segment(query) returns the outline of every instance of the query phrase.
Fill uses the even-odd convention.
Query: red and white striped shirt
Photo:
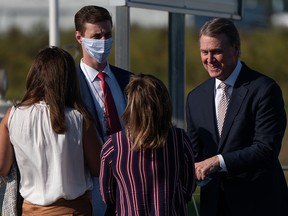
[[[131,150],[131,144],[124,131],[112,135],[103,146],[101,154],[100,187],[101,194],[103,199],[106,204],[116,204],[117,215],[126,216],[170,216],[168,215],[183,216],[188,215],[187,210],[187,204],[190,200],[195,189],[195,179],[194,158],[191,144],[188,137],[183,129],[172,127],[169,132],[166,145],[162,148],[136,151]]]

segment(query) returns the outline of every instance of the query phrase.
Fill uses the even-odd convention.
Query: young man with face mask
[[[118,118],[117,123],[126,106],[126,99],[124,90],[129,81],[130,76],[132,73],[117,67],[113,66],[108,63],[108,59],[112,46],[112,19],[110,14],[105,8],[91,5],[89,6],[85,6],[76,13],[74,19],[76,32],[75,33],[76,39],[81,46],[83,57],[80,62],[78,69],[81,93],[85,103],[95,120],[98,132],[104,143],[112,133],[122,130],[123,126],[121,120],[118,128],[112,129],[116,125],[116,120],[108,120],[108,116],[105,107],[105,100],[106,92],[104,95],[100,74],[104,73],[105,80],[109,87],[117,110]],[[99,181],[98,177],[93,177],[93,183],[92,200],[94,215],[100,216],[104,215],[115,215],[115,206],[106,206],[102,200],[99,189]]]

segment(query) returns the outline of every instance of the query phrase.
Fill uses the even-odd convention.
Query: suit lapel
[[[114,75],[117,81],[122,93],[124,98],[126,104],[127,102],[127,97],[125,93],[125,88],[129,81],[131,73],[127,71],[120,68],[116,67],[112,65],[109,65],[111,71]]]
[[[212,132],[213,139],[217,142],[214,143],[218,143],[219,138],[218,136],[217,121],[215,109],[215,79],[211,79],[213,78],[209,79],[207,84],[205,88],[205,93],[203,96],[203,109],[205,110],[207,109],[206,119],[205,122],[206,122],[208,131]],[[213,119],[213,122],[211,122],[211,119]],[[211,105],[212,103],[212,107]]]
[[[131,73],[122,69],[116,67],[112,65],[109,65],[111,71],[114,75],[117,81],[122,92],[124,92],[126,86],[129,81]]]
[[[97,112],[93,98],[86,79],[81,69],[80,64],[79,65],[78,70],[78,74],[80,85],[80,87],[82,99],[90,113],[94,119],[96,123],[96,128],[97,128],[102,139],[103,141],[104,139],[102,129],[100,125],[100,124]]]
[[[247,86],[249,83],[248,79],[247,81],[247,76],[249,76],[246,72],[247,70],[244,64],[233,88],[233,92],[232,93],[230,102],[227,110],[226,117],[223,127],[221,139],[220,138],[219,143],[218,150],[220,150],[223,146],[231,128],[234,120],[237,115],[238,114],[242,104],[248,92],[248,90]]]
[[[80,85],[81,94],[83,101],[86,105],[89,111],[93,117],[93,118],[97,119],[97,114],[95,106],[92,95],[91,94],[88,84],[83,72],[82,71],[80,66],[79,64],[78,73]]]

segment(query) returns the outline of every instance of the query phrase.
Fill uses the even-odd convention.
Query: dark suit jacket
[[[218,154],[222,154],[228,171],[215,173],[212,177],[212,181],[205,186],[201,188],[200,208],[201,216],[211,216],[216,215],[216,210],[218,203],[219,185],[224,189],[225,201],[225,208],[229,211],[231,216],[272,216],[288,215],[288,192],[284,174],[278,159],[283,136],[286,128],[286,117],[281,90],[274,80],[255,71],[249,68],[242,61],[242,68],[234,86],[227,112],[221,139],[219,139],[217,132],[214,96],[215,80],[211,78],[206,81],[197,87],[188,94],[186,107],[187,127],[188,134],[193,144],[196,161],[201,161],[205,159]]]
[[[82,98],[87,107],[89,111],[92,115],[96,122],[96,124],[99,134],[103,141],[104,137],[103,132],[101,127],[100,124],[96,108],[93,99],[93,97],[86,79],[84,74],[81,69],[80,65],[79,64],[78,70],[78,74],[80,83],[80,87]],[[114,75],[120,87],[122,92],[125,99],[126,101],[126,96],[124,91],[127,84],[128,84],[130,77],[132,73],[123,69],[110,65],[109,66],[111,71]]]
[[[104,136],[100,123],[95,105],[93,99],[93,97],[86,79],[84,74],[81,69],[80,64],[78,67],[78,74],[80,83],[80,87],[82,98],[87,107],[89,111],[93,117],[96,123],[96,126],[99,134],[102,139],[103,142],[104,140]],[[111,71],[114,75],[118,83],[123,94],[125,101],[126,99],[125,88],[129,81],[130,77],[132,73],[123,69],[110,65],[109,66]],[[106,211],[105,216],[114,216],[115,214],[115,206],[111,205],[108,205]]]

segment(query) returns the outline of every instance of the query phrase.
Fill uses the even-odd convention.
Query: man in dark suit
[[[201,84],[189,93],[187,97],[186,113],[187,121],[187,132],[192,142],[197,163],[195,165],[197,180],[202,183],[206,181],[206,185],[201,187],[200,200],[200,216],[281,216],[288,215],[288,193],[286,181],[278,157],[281,148],[282,140],[286,127],[286,115],[281,90],[275,81],[268,77],[253,70],[239,60],[240,54],[240,40],[239,33],[231,20],[220,18],[215,18],[205,23],[200,31],[199,39],[201,58],[204,67],[210,75],[209,79]],[[221,107],[222,102],[228,104],[227,111]],[[224,90],[220,88],[222,82],[229,86]],[[223,125],[219,119],[221,116],[225,116]],[[221,98],[223,92],[223,101]]]
[[[112,19],[110,13],[105,8],[91,5],[81,8],[75,15],[74,19],[76,34],[75,32],[76,39],[81,45],[83,57],[81,60],[78,71],[80,82],[81,93],[84,101],[95,120],[98,131],[103,143],[107,140],[113,131],[111,128],[116,123],[116,119],[112,119],[111,124],[105,107],[105,98],[107,94],[103,92],[101,80],[97,74],[104,73],[105,80],[111,91],[116,108],[120,125],[116,130],[122,130],[121,116],[126,106],[126,99],[124,90],[129,81],[131,73],[127,71],[109,64],[107,60],[112,47]],[[99,182],[98,177],[93,177],[93,181],[92,200],[94,215],[100,216],[105,215],[115,215],[115,211],[114,207],[106,206],[102,200],[100,193]]]

